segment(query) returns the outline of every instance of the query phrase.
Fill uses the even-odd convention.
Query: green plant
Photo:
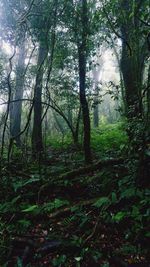
[[[104,210],[108,208],[111,203],[110,199],[107,197],[102,197],[98,199],[93,205],[94,206],[97,208],[102,208]]]
[[[31,178],[27,179],[21,179],[19,182],[18,179],[12,183],[15,193],[16,191],[17,193],[18,189],[21,189],[26,186],[30,184],[32,184],[39,181],[40,179],[39,175],[32,175]]]
[[[92,141],[91,139],[92,147],[95,148],[93,149],[102,153],[106,153],[108,151],[122,151],[127,144],[128,140],[128,138],[124,128],[124,125],[120,122],[119,124],[119,122],[115,124],[108,124],[102,125],[100,129],[96,130],[92,129]]]
[[[66,255],[60,255],[58,256],[52,260],[52,263],[54,267],[61,266],[63,266],[61,265],[65,263],[67,258]]]
[[[55,199],[54,201],[50,202],[49,202],[45,204],[44,205],[42,208],[43,211],[46,212],[50,212],[55,209],[57,209],[66,205],[69,205],[69,201],[60,199]]]

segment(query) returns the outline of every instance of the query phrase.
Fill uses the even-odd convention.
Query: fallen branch
[[[87,206],[91,204],[92,204],[98,200],[98,198],[93,198],[93,199],[82,201],[81,201],[78,203],[74,205],[67,207],[61,209],[56,211],[57,212],[54,212],[47,216],[51,219],[54,218],[55,218],[59,216],[63,216],[61,215],[72,211],[70,210],[74,208],[74,207]]]

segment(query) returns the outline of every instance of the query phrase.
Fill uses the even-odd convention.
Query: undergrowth
[[[121,150],[126,146],[128,142],[128,138],[124,128],[124,123],[120,122],[112,124],[103,124],[97,129],[93,129],[92,131],[91,140],[92,146],[95,151],[98,151],[103,154],[110,152],[110,151],[113,152],[123,151]]]
[[[0,205],[0,262],[1,266],[55,267],[98,267],[127,266],[132,263],[141,263],[148,264],[149,260],[149,241],[150,233],[148,228],[149,224],[150,208],[150,189],[137,187],[134,177],[135,170],[123,153],[128,141],[122,123],[112,125],[106,125],[92,132],[92,138],[93,154],[101,153],[106,156],[105,165],[100,164],[95,168],[84,172],[79,170],[84,169],[82,154],[80,150],[70,146],[69,142],[64,143],[66,147],[62,149],[60,142],[57,147],[57,138],[51,141],[51,150],[47,161],[37,162],[28,162],[28,165],[18,161],[16,154],[10,164],[3,167],[1,180]],[[111,155],[116,156],[116,160],[120,154],[123,160],[107,165],[107,159],[111,158]],[[75,176],[73,169],[78,170]]]

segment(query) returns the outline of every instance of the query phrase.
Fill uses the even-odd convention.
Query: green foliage
[[[19,257],[17,260],[17,267],[23,267],[23,263],[21,259]]]
[[[4,266],[4,262],[10,253],[13,242],[19,237],[19,242],[26,243],[30,235],[35,246],[32,253],[26,244],[20,254],[12,257],[15,262],[13,266],[23,267],[24,263],[20,255],[32,257],[33,253],[33,266],[43,266],[51,263],[54,267],[71,266],[96,266],[110,267],[109,261],[115,253],[125,260],[132,259],[149,259],[149,253],[147,243],[150,236],[149,228],[150,208],[150,190],[138,183],[137,171],[142,181],[146,180],[140,170],[149,167],[149,163],[144,167],[142,157],[148,162],[150,154],[149,147],[149,128],[148,124],[149,114],[145,114],[149,108],[147,80],[142,81],[142,77],[147,75],[149,71],[143,71],[148,63],[147,39],[149,32],[149,1],[122,1],[116,0],[110,1],[58,1],[54,0],[32,1],[3,0],[0,5],[2,9],[0,21],[3,33],[0,37],[5,48],[5,42],[14,46],[19,51],[17,47],[23,34],[26,40],[25,47],[29,48],[26,55],[29,60],[24,77],[24,87],[29,98],[27,104],[23,104],[21,128],[21,140],[25,140],[19,149],[14,143],[10,156],[10,162],[7,162],[9,132],[10,112],[6,124],[7,113],[2,115],[0,125],[6,129],[4,153],[0,161],[1,190],[0,195],[0,266]],[[127,69],[122,76],[122,80],[128,73],[127,81],[122,81],[124,86],[121,98],[120,86],[111,81],[108,91],[104,83],[96,88],[105,94],[109,93],[109,99],[119,106],[124,94],[124,102],[127,115],[131,115],[127,123],[119,122],[107,124],[107,117],[101,113],[100,126],[96,129],[92,129],[92,147],[93,161],[103,159],[125,157],[124,163],[106,166],[101,166],[101,170],[93,170],[88,173],[81,173],[76,177],[72,176],[68,179],[62,179],[71,169],[83,167],[83,153],[72,146],[73,140],[68,128],[69,124],[75,131],[80,103],[79,90],[79,75],[82,71],[83,64],[79,70],[80,61],[78,55],[86,43],[81,59],[87,55],[86,81],[86,95],[90,106],[95,97],[89,71],[98,70],[98,60],[102,53],[100,45],[108,46],[114,49],[115,54],[120,53],[120,47],[115,32],[125,37],[122,45],[127,54],[122,57],[121,66],[121,71]],[[40,102],[35,95],[36,91],[42,91],[41,97],[43,101],[51,104],[57,113],[45,109],[49,107],[42,102],[42,111],[43,119],[38,119],[42,134],[45,139],[46,153],[33,164],[31,144],[31,136],[33,116],[28,116],[29,106],[35,110],[36,104],[40,107]],[[3,54],[0,60],[0,86],[3,100],[15,97],[15,88],[17,88],[17,67],[16,62],[18,52],[13,58],[9,60]],[[36,64],[35,60],[37,54],[36,47],[40,47],[46,53],[42,63]],[[87,114],[82,114],[79,127],[79,142],[83,145],[83,128],[82,117],[87,118]],[[52,253],[47,250],[55,240],[61,240],[61,248],[56,247]],[[87,13],[82,11],[82,2],[87,8],[88,23],[83,23]],[[136,114],[135,109],[138,110],[138,105],[143,105],[142,114]],[[12,69],[7,77],[8,60]],[[24,168],[26,153],[29,155],[26,166]],[[7,91],[13,91],[10,96],[6,98]],[[8,106],[8,111],[13,111],[12,105]],[[132,85],[130,90],[126,88],[128,83]],[[106,113],[111,112],[108,104]],[[34,263],[34,257],[40,261]],[[126,132],[130,133],[129,141]],[[11,86],[13,90],[5,90]],[[97,100],[101,104],[101,96]],[[30,52],[35,45],[35,51]],[[81,42],[84,37],[86,42]],[[38,86],[34,85],[35,80]]]
[[[29,226],[31,226],[31,221],[30,221],[26,219],[22,219],[18,221],[18,225],[24,232],[27,228],[28,229]]]
[[[20,201],[21,196],[20,195],[16,197],[11,200],[11,201],[3,203],[3,205],[1,202],[0,207],[0,213],[6,213],[10,211],[11,210],[12,211],[16,211],[17,209],[18,208],[14,205],[18,202],[19,199]]]
[[[26,212],[24,213],[28,212],[32,212],[32,213],[39,208],[38,207],[37,205],[31,205],[27,208],[22,210],[22,212]]]
[[[44,205],[42,208],[43,211],[46,212],[50,212],[55,209],[57,209],[64,206],[69,205],[69,201],[60,199],[55,199],[54,201],[50,202],[49,202],[45,204]]]
[[[94,150],[104,153],[111,151],[122,151],[123,148],[127,145],[128,139],[122,123],[117,123],[115,124],[109,124],[101,125],[99,129],[92,130],[92,146],[94,149]]]
[[[13,185],[12,183],[15,192],[17,192],[19,188],[20,189],[21,189],[26,186],[30,184],[32,184],[39,181],[40,180],[39,175],[32,175],[32,177],[28,179],[22,179],[19,181],[18,182],[19,178],[18,177],[17,181],[13,182]]]
[[[128,199],[132,197],[138,196],[142,196],[142,194],[139,189],[138,191],[135,187],[130,187],[132,188],[127,188],[126,190],[121,193],[121,198],[127,198]]]
[[[82,237],[75,235],[73,235],[71,239],[71,243],[76,246],[79,247],[81,247],[83,242],[83,241]]]
[[[107,209],[107,208],[111,203],[110,199],[107,197],[102,197],[96,201],[93,205],[94,206],[97,208],[102,208],[103,210],[106,209]]]
[[[118,202],[116,193],[114,192],[112,192],[111,197],[111,203],[114,204]]]
[[[54,135],[49,137],[48,138],[46,142],[48,146],[50,146],[55,149],[59,149],[63,148],[63,149],[67,148],[71,143],[72,145],[72,139],[70,135],[69,134],[65,134],[63,137],[61,134],[55,134],[55,137]]]
[[[54,267],[60,266],[65,263],[67,258],[66,255],[61,255],[53,259],[52,263]]]
[[[69,201],[60,199],[54,199],[54,201],[48,202],[40,206],[33,204],[35,205],[29,205],[25,208],[22,209],[22,212],[25,213],[32,213],[32,215],[42,214],[45,213],[49,213],[60,208],[64,206],[69,205]]]
[[[119,222],[128,214],[126,212],[120,211],[121,212],[117,212],[114,216],[113,214],[112,218],[115,222]]]
[[[23,155],[23,153],[22,149],[16,146],[14,142],[12,153],[13,160],[14,159],[18,160],[19,159],[17,158],[22,159]]]

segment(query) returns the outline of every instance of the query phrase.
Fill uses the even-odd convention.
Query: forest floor
[[[150,260],[149,247],[149,242],[150,232],[148,231],[149,221],[149,207],[150,201],[148,189],[136,188],[133,176],[134,174],[129,162],[125,156],[121,158],[121,153],[108,153],[101,157],[98,153],[93,152],[93,164],[89,166],[85,167],[81,151],[69,146],[65,149],[57,148],[50,148],[48,157],[40,162],[33,162],[31,163],[16,159],[2,169],[1,191],[0,196],[1,201],[0,208],[0,266],[6,266],[51,267],[55,266],[66,267],[95,267],[148,266]]]

